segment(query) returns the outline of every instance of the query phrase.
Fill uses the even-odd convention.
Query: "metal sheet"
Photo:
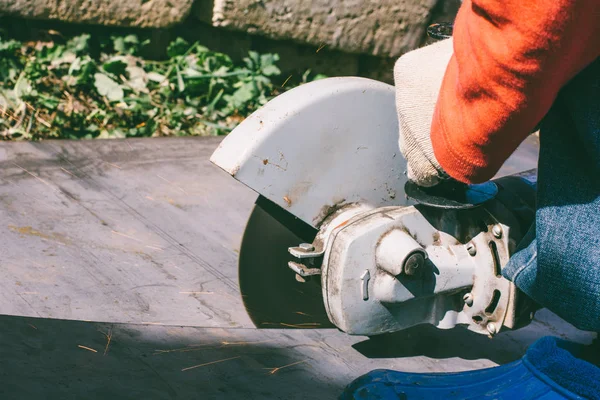
[[[440,331],[424,327],[372,340],[362,337],[352,337],[334,330],[276,330],[197,328],[167,326],[107,324],[4,316],[0,317],[0,353],[2,357],[0,395],[1,399],[64,399],[68,398],[103,399],[336,399],[344,386],[360,375],[376,368],[387,368],[415,372],[445,372],[484,368],[509,362],[520,357],[528,344],[543,334],[560,334],[587,343],[588,338],[571,330],[552,315],[545,315],[544,319],[521,331],[499,335],[494,340],[463,330]]]
[[[149,322],[192,326],[253,327],[244,310],[237,286],[237,260],[242,234],[255,200],[255,194],[209,163],[208,158],[221,141],[216,138],[179,138],[102,141],[54,141],[31,143],[0,143],[0,220],[2,267],[0,271],[0,313],[26,316],[133,323]],[[507,174],[536,167],[537,144],[535,137],[530,137],[500,172]]]
[[[4,399],[73,398],[137,398],[278,399],[335,398],[345,384],[370,369],[385,368],[416,372],[453,371],[482,368],[511,361],[521,356],[529,343],[544,335],[556,335],[586,343],[593,335],[579,331],[547,311],[541,311],[531,325],[519,331],[502,333],[492,340],[460,329],[447,331],[419,328],[375,340],[349,336],[334,330],[263,330],[235,328],[252,326],[244,310],[237,288],[237,249],[255,198],[254,194],[207,162],[219,139],[179,138],[84,142],[0,143],[0,260],[0,313],[9,315],[0,316],[0,353],[2,357],[0,397]],[[535,167],[535,146],[526,143],[527,158],[511,165],[519,170]],[[73,320],[111,321],[110,325]],[[105,356],[108,332],[113,334]]]
[[[3,143],[0,147],[0,221],[2,265],[0,272],[0,313],[74,319],[140,323],[149,322],[192,326],[253,327],[242,306],[237,283],[237,258],[244,225],[255,198],[253,193],[207,162],[209,156],[218,143],[218,139],[144,140],[75,142]]]

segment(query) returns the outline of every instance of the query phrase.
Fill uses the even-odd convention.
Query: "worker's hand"
[[[431,141],[430,132],[434,110],[445,71],[453,52],[452,39],[446,39],[425,47],[410,52],[397,59],[394,70],[394,76],[396,91],[396,103],[399,120],[400,135],[399,140],[400,149],[407,162],[407,174],[409,179],[421,186],[431,187],[448,178],[434,155]]]

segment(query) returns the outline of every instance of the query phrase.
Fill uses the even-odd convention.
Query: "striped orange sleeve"
[[[453,37],[454,53],[447,68],[437,102],[431,129],[432,144],[437,161],[451,177],[466,183],[483,182],[493,177],[508,157],[531,132],[549,110],[559,91],[568,81],[600,55],[600,0],[465,0],[460,9],[455,22]]]

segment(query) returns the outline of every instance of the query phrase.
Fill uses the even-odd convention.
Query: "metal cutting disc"
[[[314,228],[295,217],[263,197],[259,197],[248,221],[244,234],[240,251],[239,264],[239,279],[242,298],[247,311],[254,324],[259,328],[308,328],[312,329],[333,327],[328,318],[324,307],[319,276],[310,277],[306,282],[302,283],[296,280],[296,275],[287,265],[293,258],[288,252],[288,247],[293,247],[305,242],[311,243],[318,232]]]
[[[490,181],[482,184],[477,184],[467,185],[453,180],[449,180],[430,188],[422,187],[411,181],[407,181],[404,188],[406,196],[423,205],[443,209],[467,209],[477,207],[493,199],[498,194],[498,189],[495,183]]]

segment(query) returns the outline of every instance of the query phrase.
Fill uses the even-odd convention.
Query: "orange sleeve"
[[[454,53],[446,70],[433,118],[431,136],[435,156],[442,167],[453,178],[466,183],[479,183],[492,178],[504,162],[548,112],[559,91],[568,81],[600,55],[600,0],[465,0],[460,9],[455,22],[453,36]]]

